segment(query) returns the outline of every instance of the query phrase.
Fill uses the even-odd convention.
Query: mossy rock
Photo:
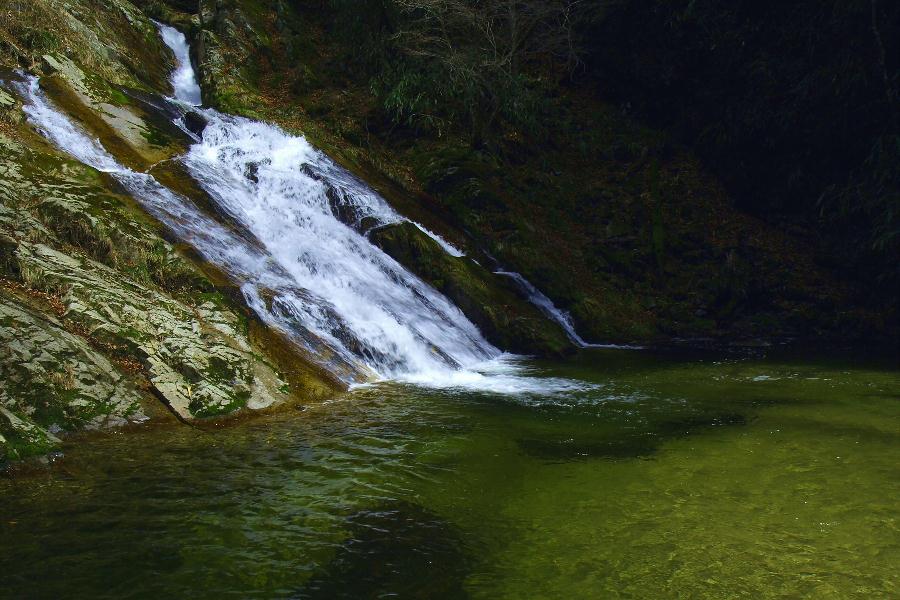
[[[41,80],[41,87],[55,104],[78,122],[82,128],[100,141],[104,148],[120,162],[133,169],[143,171],[155,164],[183,153],[190,143],[190,138],[171,123],[171,116],[158,107],[166,104],[160,99],[156,102],[140,91],[121,91],[104,82],[92,86],[85,83],[89,78],[78,70],[74,64],[64,62],[56,64],[68,64],[67,68]]]
[[[36,312],[0,290],[0,414],[0,431],[19,458],[47,452],[60,441],[49,432],[123,424],[131,420],[142,420],[141,396],[117,367],[80,337],[68,332],[61,321]]]
[[[28,419],[24,418],[5,408],[0,405],[0,466],[5,462],[48,454],[60,446],[61,440],[35,424]]]
[[[631,294],[614,289],[606,289],[601,297],[580,297],[571,306],[570,311],[575,327],[588,340],[601,340],[605,342],[624,342],[655,339],[659,335],[657,319],[653,314],[647,312]]]
[[[86,72],[114,84],[144,89],[166,90],[168,86],[168,75],[174,64],[171,53],[160,40],[155,26],[136,6],[127,0],[66,0],[65,4],[53,0],[31,0],[17,4],[16,10],[7,10],[4,22],[3,52],[0,56],[0,63],[12,67],[34,68],[40,64],[42,55],[51,54],[64,55]]]

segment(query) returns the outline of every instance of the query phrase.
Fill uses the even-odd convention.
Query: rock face
[[[124,164],[133,169],[143,171],[153,165],[182,153],[187,147],[189,138],[171,122],[171,116],[162,110],[163,102],[153,103],[154,95],[143,93],[137,90],[108,88],[86,85],[88,77],[73,63],[64,58],[56,59],[45,55],[46,65],[54,65],[54,69],[44,68],[53,74],[41,78],[41,87],[56,105],[72,116]]]
[[[60,441],[52,432],[117,425],[146,419],[140,404],[140,395],[117,367],[80,337],[67,332],[59,320],[30,310],[0,290],[0,379],[3,383],[0,393],[0,460],[20,458],[27,455],[47,452]]]
[[[88,84],[97,87],[124,86],[151,91],[168,91],[168,75],[174,64],[174,59],[159,37],[153,23],[133,4],[127,0],[105,0],[101,3],[90,0],[30,0],[18,3],[4,15],[0,45],[4,51],[3,63],[8,67],[19,67],[34,71],[42,70],[42,57],[49,55],[58,61],[70,60],[89,75]]]
[[[468,259],[451,257],[414,226],[408,223],[382,228],[372,233],[371,240],[407,268],[421,277],[454,302],[491,342],[505,350],[538,355],[561,355],[573,349],[564,331],[521,296],[508,280],[496,276]],[[262,94],[263,81],[256,72],[264,62],[286,53],[291,54],[291,44],[296,35],[288,25],[294,24],[291,9],[281,2],[273,3],[268,12],[253,9],[248,2],[237,0],[222,1],[200,0],[198,7],[199,28],[194,31],[198,70],[206,101],[223,111],[272,120],[291,130],[292,120],[281,118],[284,112],[273,108],[270,94]],[[395,208],[406,210],[416,203],[405,197]],[[331,153],[340,154],[336,147],[325,145]]]
[[[29,286],[57,296],[64,309],[64,318],[97,342],[140,362],[153,389],[183,419],[227,414],[250,404],[255,408],[262,408],[284,400],[279,389],[285,385],[268,365],[253,353],[237,316],[210,300],[193,306],[178,301],[151,287],[123,277],[120,272],[84,257],[62,253],[46,245],[21,242],[14,254]]]
[[[225,112],[238,113],[248,116],[254,116],[252,107],[260,105],[262,101],[259,94],[256,69],[261,53],[268,53],[267,34],[260,19],[263,11],[256,12],[243,10],[243,6],[236,2],[215,0],[198,0],[197,7],[199,25],[194,41],[200,83],[207,101]]]

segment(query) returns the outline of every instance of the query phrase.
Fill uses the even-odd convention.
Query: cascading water
[[[207,111],[203,114],[209,119],[201,142],[193,146],[183,159],[185,166],[225,214],[260,241],[274,259],[307,293],[304,298],[284,298],[272,303],[271,310],[297,322],[337,348],[351,349],[379,374],[396,379],[412,373],[437,373],[452,367],[469,367],[499,354],[455,306],[370,243],[353,225],[369,217],[379,223],[397,221],[392,210],[375,194],[358,194],[343,182],[327,176],[328,170],[319,166],[327,160],[302,138],[288,135],[269,125]],[[334,212],[344,213],[349,223],[342,222]],[[337,204],[333,190],[340,187]]]
[[[180,160],[234,227],[227,227],[199,210],[191,201],[166,188],[150,175],[126,168],[47,101],[33,77],[20,87],[29,120],[52,142],[82,162],[114,176],[154,216],[238,282],[249,306],[267,323],[307,349],[347,384],[387,378],[438,387],[464,387],[504,393],[551,393],[583,388],[579,382],[526,377],[514,359],[491,346],[457,307],[372,244],[362,235],[365,227],[405,221],[377,194],[299,137],[288,134],[273,126],[199,107],[200,96],[184,35],[170,27],[159,25],[163,40],[174,52],[179,64],[172,78],[176,103],[201,113],[207,124],[200,139]],[[454,256],[463,253],[417,224]]]
[[[572,322],[571,317],[568,313],[556,307],[552,301],[519,273],[501,270],[493,272],[497,275],[501,275],[511,278],[526,294],[530,302],[536,306],[548,317],[559,324],[564,330],[572,342],[581,347],[587,347],[589,344],[577,333]]]
[[[174,88],[177,100],[192,106],[200,106],[202,102],[201,97],[201,89],[190,61],[189,46],[185,43],[183,34],[176,29],[154,21],[160,31],[163,42],[174,52],[176,59],[176,68],[171,77],[171,82]]]

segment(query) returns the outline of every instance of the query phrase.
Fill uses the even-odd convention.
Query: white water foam
[[[384,199],[347,171],[341,168],[323,154],[313,149],[309,144],[303,164],[307,166],[307,175],[327,182],[331,193],[344,208],[352,211],[353,224],[358,225],[367,217],[375,220],[377,225],[386,225],[408,221],[440,245],[443,250],[454,257],[461,257],[466,255],[441,236],[419,223],[407,219],[395,211]],[[164,43],[172,50],[176,58],[177,66],[169,81],[174,89],[174,100],[191,107],[199,107],[201,103],[201,91],[193,68],[190,61],[190,52],[185,35],[173,27],[160,23],[156,23]],[[225,116],[215,111],[207,110],[201,113],[208,118],[214,119]],[[257,163],[249,163],[255,171]]]
[[[454,305],[368,241],[354,226],[367,218],[384,221],[394,213],[379,196],[367,190],[358,190],[357,182],[347,176],[335,177],[337,168],[303,138],[290,135],[273,126],[208,110],[203,115],[209,120],[201,142],[191,147],[183,161],[189,172],[228,217],[254,236],[308,296],[289,305],[290,314],[304,327],[337,347],[352,348],[378,373],[387,378],[399,378],[415,373],[433,379],[451,367],[464,369],[500,355]]]
[[[176,99],[191,106],[200,106],[202,102],[201,97],[201,89],[190,61],[190,50],[183,33],[172,27],[155,21],[164,42],[173,52],[176,58],[176,68],[170,79],[174,89]]]
[[[589,391],[597,388],[597,385],[581,381],[563,378],[528,376],[527,371],[521,364],[522,357],[508,354],[504,354],[497,358],[474,366],[467,370],[449,371],[441,374],[437,380],[423,377],[422,374],[413,374],[398,378],[402,382],[429,387],[437,387],[472,392],[482,392],[507,395],[557,396]]]

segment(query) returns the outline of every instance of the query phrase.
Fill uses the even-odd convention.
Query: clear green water
[[[534,363],[535,374],[580,378],[600,385],[596,390],[560,398],[518,398],[433,392],[388,385],[356,391],[329,403],[207,431],[178,426],[100,436],[66,448],[66,458],[33,476],[0,479],[0,596],[11,598],[733,598],[740,597],[883,598],[900,596],[900,383],[896,362],[670,355],[648,352],[596,351],[564,364]]]

